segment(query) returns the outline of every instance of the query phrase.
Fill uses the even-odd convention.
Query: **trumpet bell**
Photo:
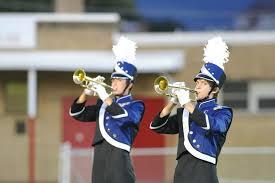
[[[167,92],[168,87],[168,83],[169,85],[167,78],[163,76],[159,76],[159,77],[155,79],[154,84],[155,91],[160,94],[164,94],[165,92],[166,90]]]
[[[86,75],[85,71],[82,69],[77,69],[74,73],[73,75],[73,79],[74,83],[79,84],[83,83],[84,80],[85,82]]]
[[[160,77],[159,82],[159,88],[162,90],[166,90],[168,87],[168,80],[166,78],[162,77]]]
[[[176,96],[172,93],[172,89],[175,88],[180,89],[187,90],[191,93],[195,95],[196,95],[196,91],[193,89],[187,88],[189,87],[181,86],[174,86],[169,83],[168,79],[164,76],[160,76],[156,78],[154,82],[154,88],[157,93],[163,95],[171,97],[175,97]],[[195,99],[192,99],[192,101],[195,101]],[[197,96],[193,97],[196,98],[196,97]]]
[[[73,76],[73,80],[75,84],[79,84],[82,87],[93,90],[94,89],[93,85],[96,84],[98,84],[104,87],[109,90],[110,95],[112,95],[112,90],[113,90],[112,86],[108,85],[109,84],[104,83],[105,78],[101,76],[97,76],[96,78],[92,78],[86,75],[85,71],[82,69],[78,69],[74,72]]]

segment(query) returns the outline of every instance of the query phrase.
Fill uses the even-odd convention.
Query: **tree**
[[[118,12],[122,18],[122,19],[131,20],[136,19],[138,18],[137,13],[135,9],[135,4],[134,6],[133,0],[114,0],[86,0],[85,3],[86,11],[89,12]]]
[[[52,12],[54,9],[54,0],[7,0],[0,0],[0,12]]]

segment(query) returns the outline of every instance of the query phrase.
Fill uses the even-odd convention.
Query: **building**
[[[105,76],[107,81],[113,65],[111,47],[121,34],[117,29],[120,20],[118,14],[1,14],[0,21],[8,20],[6,24],[8,28],[1,32],[0,61],[0,138],[1,145],[0,158],[0,182],[27,182],[31,177],[35,177],[36,182],[58,182],[59,150],[62,143],[70,138],[81,141],[80,147],[89,145],[90,140],[80,134],[73,134],[66,136],[70,127],[66,126],[68,107],[73,98],[80,94],[81,88],[72,82],[72,75],[75,69],[84,68],[93,78],[99,74]],[[275,38],[273,30],[266,32],[214,32],[134,33],[122,34],[137,42],[139,47],[137,52],[138,66],[140,73],[134,89],[134,96],[145,99],[148,103],[155,106],[153,113],[166,102],[166,97],[157,95],[153,88],[154,79],[159,75],[166,75],[171,81],[186,81],[190,88],[194,87],[193,78],[199,70],[202,64],[203,46],[210,37],[220,34],[230,45],[230,61],[226,66],[228,81],[220,97],[221,103],[232,105],[235,111],[234,121],[229,133],[224,154],[220,156],[219,174],[223,179],[262,180],[275,181],[273,172],[275,163],[274,151],[275,143],[272,137],[275,130],[275,93],[275,77],[273,55],[275,47]],[[142,142],[142,138],[135,146],[140,147],[174,147],[177,141],[177,136],[152,136],[160,141],[156,142],[149,141]],[[175,159],[165,159],[165,179],[170,180],[173,173]],[[145,119],[143,128],[146,128],[153,116],[149,115]],[[11,32],[14,21],[21,31]],[[144,63],[150,63],[150,68],[145,67]],[[151,136],[147,131],[145,135]]]

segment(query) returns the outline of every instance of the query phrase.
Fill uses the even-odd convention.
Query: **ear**
[[[220,89],[217,87],[215,87],[212,92],[214,94],[218,93]]]

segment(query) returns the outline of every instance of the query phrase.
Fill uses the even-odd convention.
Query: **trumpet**
[[[73,76],[73,80],[75,84],[78,84],[83,87],[88,89],[92,89],[91,85],[90,84],[90,83],[94,83],[102,85],[102,86],[111,90],[114,89],[111,86],[105,83],[104,82],[105,78],[100,76],[101,77],[93,78],[92,78],[86,75],[85,71],[82,69],[78,69],[74,72]]]
[[[187,90],[194,95],[196,95],[196,91],[193,89],[183,86],[175,86],[170,84],[168,80],[165,76],[161,76],[157,77],[154,81],[154,88],[157,93],[163,95],[171,97],[175,97],[174,93],[173,95],[171,91],[172,90],[168,90],[174,88]],[[192,101],[197,101],[194,99],[192,99]]]

